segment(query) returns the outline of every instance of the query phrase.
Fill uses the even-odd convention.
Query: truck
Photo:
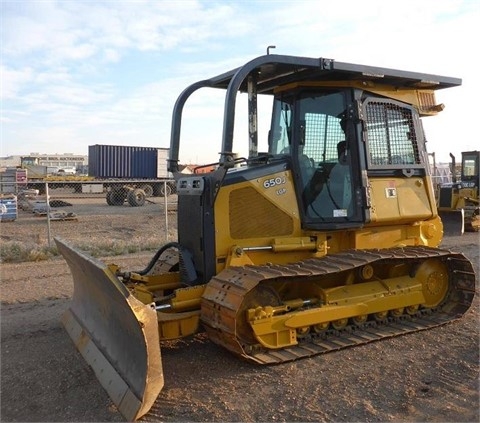
[[[89,175],[104,183],[107,192],[106,196],[107,204],[114,206],[123,205],[126,200],[132,206],[143,206],[146,197],[155,196],[167,196],[175,192],[175,183],[172,175],[167,169],[168,148],[159,148],[111,145],[101,145],[97,144],[89,146]]]
[[[440,248],[444,230],[437,210],[421,118],[438,114],[444,107],[436,102],[436,91],[461,85],[459,78],[348,63],[326,58],[267,54],[219,75],[193,83],[180,94],[174,106],[168,168],[176,180],[178,197],[178,239],[161,246],[144,269],[123,269],[114,264],[96,260],[65,239],[55,238],[56,245],[70,267],[74,285],[73,299],[62,318],[64,327],[126,420],[135,420],[147,413],[164,385],[160,346],[161,340],[183,338],[203,330],[214,343],[240,358],[261,365],[277,365],[338,350],[434,327],[459,319],[471,306],[475,293],[476,276],[471,262],[460,252]],[[199,89],[222,90],[225,94],[223,129],[219,160],[211,172],[186,175],[179,172],[179,152],[182,115],[187,99]],[[248,148],[248,156],[235,158],[233,140],[237,96],[244,92],[248,97],[248,134],[242,145]],[[272,98],[271,121],[266,151],[258,149],[258,95]]]
[[[107,204],[115,206],[124,204],[127,199],[130,206],[143,206],[146,198],[152,196],[168,196],[175,192],[175,184],[172,176],[167,170],[168,148],[133,147],[129,146],[107,145],[97,145],[89,145],[88,166],[88,174],[78,173],[73,166],[47,166],[39,164],[37,158],[30,156],[21,158],[21,168],[25,170],[29,189],[36,189],[41,193],[45,193],[45,183],[48,182],[50,188],[72,188],[75,192],[92,193],[106,193]]]
[[[480,187],[480,151],[463,151],[461,155],[460,180],[457,180],[456,170],[456,160],[454,155],[450,152],[451,162],[452,182],[441,184],[438,189],[438,209],[445,227],[445,231],[452,234],[460,235],[466,232],[478,232],[480,229],[480,199],[479,195]]]

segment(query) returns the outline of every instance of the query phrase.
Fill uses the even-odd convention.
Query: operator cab
[[[436,103],[434,90],[460,85],[459,79],[337,62],[332,59],[269,55],[254,59],[241,67],[207,80],[200,81],[185,89],[177,100],[173,113],[171,143],[168,169],[176,179],[183,178],[186,188],[178,192],[183,195],[203,195],[209,200],[202,202],[212,208],[219,188],[241,180],[253,180],[288,170],[292,176],[302,229],[316,231],[349,229],[367,225],[409,224],[434,218],[436,213],[432,190],[426,179],[429,173],[423,130],[419,117],[436,115],[444,106]],[[190,178],[178,172],[178,158],[182,110],[186,101],[193,92],[204,87],[226,89],[221,151],[217,170],[209,176]],[[234,170],[233,146],[236,102],[238,92],[248,93],[249,149],[242,170]],[[269,136],[268,155],[258,153],[258,138],[257,95],[273,96],[273,112]],[[201,189],[188,188],[198,179],[202,179]]]
[[[463,188],[480,188],[480,174],[479,170],[480,166],[480,151],[471,151],[462,153],[461,178],[461,183]]]
[[[368,175],[393,176],[399,172],[424,171],[420,151],[424,150],[422,130],[418,123],[418,114],[410,105],[376,96],[359,89],[304,88],[290,92],[278,94],[274,101],[272,124],[269,143],[269,151],[273,156],[290,155],[292,162],[298,199],[303,218],[303,226],[308,229],[354,227],[368,221],[367,201]],[[360,109],[362,118],[357,115]]]

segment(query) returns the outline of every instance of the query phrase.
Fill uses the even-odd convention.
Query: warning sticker
[[[334,210],[333,211],[333,217],[347,217],[347,209],[336,209]]]
[[[396,198],[397,196],[397,192],[395,187],[387,187],[386,189],[385,187],[386,197],[387,198]]]

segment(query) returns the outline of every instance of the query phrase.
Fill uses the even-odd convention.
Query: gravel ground
[[[242,361],[209,341],[204,332],[184,340],[162,343],[162,357],[166,384],[152,409],[142,421],[310,421],[343,421],[476,422],[480,421],[479,406],[479,301],[477,280],[477,294],[470,310],[459,320],[435,329],[385,340],[291,363],[274,366],[259,366]],[[60,316],[68,306],[73,288],[70,273],[62,258],[34,263],[1,264],[1,421],[122,421],[122,417],[77,351],[60,323]],[[462,252],[472,261],[478,276],[480,255],[478,234],[466,234],[460,237],[445,238],[443,246]],[[132,236],[149,228],[162,234],[164,229],[151,227],[152,218],[146,215],[135,220],[141,223],[138,228],[124,222],[121,217],[103,226],[97,216],[93,219],[106,237],[123,227],[132,229]],[[144,268],[152,254],[137,254],[106,259],[129,269]],[[22,231],[33,231],[28,224],[1,224],[1,237],[19,236]],[[82,222],[78,222],[57,222],[56,233],[67,232],[75,238]]]

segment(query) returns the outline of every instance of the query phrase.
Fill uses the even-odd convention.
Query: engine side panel
[[[216,231],[217,272],[224,268],[227,259],[233,247],[268,247],[276,239],[302,236],[295,190],[292,173],[284,165],[280,170],[276,165],[271,168],[267,166],[260,169],[243,169],[228,175],[226,181],[220,189],[215,202],[215,227],[223,229]],[[279,254],[278,259],[282,261],[287,260],[293,260],[292,255],[288,258]],[[261,262],[265,256],[260,250],[256,253]],[[304,252],[300,257],[306,257]]]
[[[420,177],[402,178],[395,178],[374,178],[370,179],[371,217],[371,221],[379,223],[386,222],[396,222],[400,223],[409,222],[431,218],[434,214],[434,209],[432,209],[427,185],[424,179]]]

